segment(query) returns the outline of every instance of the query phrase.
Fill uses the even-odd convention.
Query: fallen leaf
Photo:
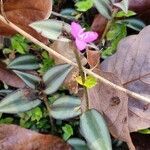
[[[0,125],[0,149],[3,150],[63,150],[71,150],[71,147],[67,144],[61,139],[57,137],[52,135],[48,135],[40,134],[30,130],[22,128],[18,126],[14,125],[7,125],[3,124],[5,125]]]
[[[41,102],[42,101],[37,98],[37,94],[36,92],[31,90],[32,89],[19,89],[21,90],[14,91],[9,94],[5,97],[1,99],[0,104],[0,112],[2,113],[15,114],[21,112],[25,112],[32,109],[33,108],[34,108],[40,104]]]
[[[98,68],[100,64],[100,52],[98,51],[94,51],[89,49],[86,51],[87,57],[87,61],[91,69],[94,68]]]
[[[70,60],[71,60],[76,63],[76,59],[73,51],[73,48],[75,48],[72,42],[65,42],[59,41],[55,41],[51,46],[54,50],[64,56]],[[64,83],[64,84],[70,92],[71,93],[77,94],[78,92],[78,83],[76,82],[76,78],[79,74],[79,70],[76,68],[74,68],[70,73],[66,79]],[[56,57],[54,57],[55,63],[58,64],[63,64],[66,63],[62,60]],[[82,55],[80,55],[82,62],[82,63],[84,66],[87,62],[86,58]]]
[[[9,20],[18,26],[22,29],[34,36],[36,38],[45,43],[48,41],[47,39],[43,37],[38,33],[28,26],[31,23],[39,20],[48,19],[51,13],[52,9],[52,1],[50,0],[27,0],[29,1],[23,0],[3,0],[4,6],[4,11],[8,20]],[[1,22],[0,23],[0,34],[3,35],[12,35],[16,33],[16,31],[15,31],[5,24]]]
[[[100,82],[94,87],[88,90],[88,94],[89,98],[90,108],[93,108],[97,110],[103,114],[105,119],[106,119],[107,124],[112,135],[117,139],[127,142],[128,145],[131,150],[133,150],[135,149],[133,144],[132,143],[128,126],[128,96],[123,92],[121,92],[105,84]],[[94,71],[110,81],[120,86],[122,86],[122,85],[118,78],[113,75],[112,73],[104,72],[101,71],[97,69]]]
[[[150,23],[150,22],[147,16],[149,16],[150,14],[150,1],[148,0],[130,0],[129,3],[129,9],[134,11],[138,14],[139,18],[140,18],[148,24]]]
[[[106,25],[108,21],[106,18],[99,14],[97,15],[96,15],[92,24],[91,29],[99,34],[99,40],[102,36],[103,32],[105,29]]]
[[[147,8],[149,8],[150,6],[150,1],[146,0],[130,0],[129,5],[130,5],[130,9],[131,7],[134,11],[135,10],[139,12],[142,12],[144,7]]]
[[[123,86],[127,88],[132,91],[136,92],[144,96],[149,97],[150,97],[150,54],[149,56],[150,49],[150,45],[149,41],[150,37],[150,26],[147,26],[137,35],[130,36],[122,40],[119,45],[117,53],[107,59],[102,63],[102,67],[103,71],[107,71],[113,73],[120,79]],[[136,131],[150,127],[150,105],[144,102],[142,102],[131,97],[129,97],[129,128],[130,132],[132,132]]]
[[[16,74],[6,68],[5,64],[3,64],[0,60],[0,81],[3,82],[4,82],[8,85],[12,86],[13,87],[20,88],[24,88],[26,85]]]

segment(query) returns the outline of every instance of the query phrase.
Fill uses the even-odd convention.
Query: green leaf
[[[81,115],[80,120],[80,126],[81,132],[84,137],[88,143],[89,146],[91,150],[112,150],[111,141],[109,133],[107,126],[103,117],[100,113],[93,109],[91,110],[89,110]]]
[[[122,1],[118,3],[114,3],[114,5],[121,9],[127,14],[128,12],[129,0],[122,0]]]
[[[35,56],[31,55],[23,55],[25,56],[21,56],[13,60],[8,66],[8,68],[12,69],[21,70],[31,70],[38,69],[39,68],[39,64]]]
[[[109,0],[93,0],[95,6],[101,15],[107,18],[107,19],[111,19],[112,9],[111,11],[110,2]]]
[[[18,76],[31,88],[34,89],[37,87],[41,80],[39,77],[31,74],[19,71],[15,70],[12,71],[15,72],[17,75]]]
[[[67,31],[65,32],[70,33],[71,29],[69,24],[65,23],[65,22],[52,19],[48,19],[50,20],[44,20],[35,22],[31,24],[30,23],[30,27],[31,27],[41,34],[42,35],[47,38],[53,40],[58,40],[66,42],[70,41],[69,39],[62,35],[62,31]]]
[[[109,44],[111,45],[106,48],[108,49],[105,49],[102,53],[102,58],[104,58],[104,59],[114,54],[116,51],[118,44],[122,38],[123,40],[124,36],[125,38],[127,34],[126,25],[124,24],[116,24],[116,23],[112,25],[110,30],[109,31],[106,36],[107,40],[107,42],[111,43]]]
[[[79,1],[74,5],[76,6],[78,11],[85,12],[91,8],[93,7],[93,1],[91,0],[83,0],[85,1],[81,0],[83,1]]]
[[[0,112],[5,113],[15,113],[24,112],[29,110],[39,105],[42,102],[39,100],[32,100],[34,101],[28,100],[28,98],[23,94],[25,93],[21,90],[19,90],[15,92],[11,94],[10,94],[0,101]]]
[[[89,149],[86,143],[84,143],[86,142],[82,140],[77,138],[72,138],[68,140],[67,143],[69,143],[73,148],[73,150],[89,150]]]
[[[94,87],[97,83],[97,81],[95,77],[91,76],[86,76],[85,81],[83,84],[81,76],[78,76],[76,79],[76,80],[79,84],[84,86],[88,88],[90,88]]]
[[[4,113],[0,113],[0,120],[1,118],[3,114]]]
[[[26,128],[31,128],[32,122],[28,121],[25,120],[21,118],[19,124],[21,127]]]
[[[49,95],[55,93],[59,88],[62,84],[69,73],[72,69],[72,66],[68,64],[61,64],[63,65],[58,65],[48,70],[43,77],[43,80],[46,86],[46,90],[45,88],[44,93],[48,94]]]
[[[69,139],[73,134],[73,129],[71,125],[67,124],[66,125],[62,127],[62,129],[64,133],[63,134],[63,138],[65,141]]]
[[[140,20],[136,19],[131,19],[133,18],[129,19],[126,19],[117,21],[117,23],[121,23],[122,25],[122,23],[126,24],[126,26],[137,31],[141,31],[146,25]]]
[[[51,106],[51,116],[56,119],[64,120],[69,119],[76,117],[81,114],[81,108],[80,110],[81,101],[78,97],[66,96],[62,97],[61,97],[54,102]]]
[[[31,116],[31,121],[35,121],[39,122],[40,120],[41,118],[42,120],[43,115],[42,111],[40,107],[37,107],[27,112],[28,115]]]
[[[120,39],[124,38],[127,34],[126,27],[124,24],[115,24],[117,23],[113,24],[112,25],[106,36],[107,40],[109,41],[116,40],[119,36],[119,40]]]
[[[138,131],[139,133],[144,134],[150,134],[150,129],[146,129]]]
[[[0,119],[0,124],[12,124],[14,120],[13,118],[7,117],[8,118]]]
[[[48,72],[48,69],[54,65],[54,61],[51,57],[50,59],[48,52],[44,51],[42,54],[42,63],[40,65],[40,70],[39,68],[38,72],[43,75],[47,70]]]
[[[27,52],[29,47],[26,39],[24,39],[26,38],[21,35],[18,34],[14,36],[11,38],[11,43],[12,49],[17,51],[17,52],[21,54],[25,54]]]
[[[123,11],[119,11],[116,15],[115,17],[119,18],[124,17],[130,17],[135,15],[137,14],[133,11],[130,11],[130,10],[126,13]]]

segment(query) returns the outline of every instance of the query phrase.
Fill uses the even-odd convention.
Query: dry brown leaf
[[[133,150],[135,149],[133,145],[130,137],[130,133],[128,127],[128,96],[123,92],[121,92],[105,84],[100,82],[94,87],[88,90],[89,99],[90,103],[90,108],[94,108],[101,112],[104,116],[107,122],[107,124],[112,135],[117,139],[127,142],[128,145],[131,150]],[[112,82],[118,85],[122,86],[121,83],[117,77],[115,77],[112,73],[102,72],[98,70],[96,70],[96,73],[100,74],[102,76]]]
[[[70,60],[76,63],[76,59],[73,51],[73,48],[75,48],[72,42],[65,42],[59,41],[55,41],[52,45],[51,47],[57,52],[64,56]],[[78,92],[78,83],[76,82],[76,78],[79,74],[79,70],[76,68],[74,68],[68,76],[65,81],[65,85],[67,88],[68,90],[69,88],[70,93],[77,94]],[[65,63],[64,61],[56,57],[54,57],[55,63],[57,64],[61,64]],[[81,56],[82,63],[84,66],[87,62],[86,58],[82,55]]]
[[[138,35],[135,35],[128,37],[121,41],[118,47],[118,51],[112,56],[105,60],[102,64],[102,69],[109,72],[113,73],[120,79],[122,84],[127,88],[132,91],[136,92],[144,96],[150,97],[150,45],[149,41],[150,37],[150,26],[146,26]],[[150,127],[150,105],[144,102],[139,101],[129,97],[129,128],[130,132],[133,132],[141,129],[148,128]]]
[[[99,34],[99,38],[101,38],[102,35],[104,30],[105,30],[106,25],[108,20],[104,17],[102,15],[98,14],[99,15],[96,15],[92,24],[91,29]]]
[[[146,9],[150,7],[150,1],[148,0],[130,0],[129,2],[130,6],[131,7],[129,8],[142,13],[144,9]]]
[[[50,15],[52,10],[52,1],[50,0],[12,0],[3,0],[4,4],[4,10],[6,15],[8,19],[9,20],[18,26],[22,29],[34,36],[36,38],[45,43],[48,41],[47,39],[43,37],[38,33],[34,30],[28,26],[31,23],[36,21],[45,19],[49,18]],[[15,31],[5,24],[1,22],[0,23],[0,34],[3,35],[12,35],[16,33],[16,31]]]
[[[48,135],[40,134],[30,130],[22,128],[18,126],[14,125],[7,125],[3,124],[5,125],[0,125],[0,150],[71,150],[71,147],[67,144],[61,139],[57,137],[52,135]]]
[[[16,74],[6,68],[6,67],[0,60],[0,81],[3,82],[4,82],[8,85],[12,86],[13,87],[20,88],[24,88],[26,85]]]
[[[135,11],[140,19],[142,19],[145,23],[149,24],[150,22],[149,17],[146,17],[150,15],[150,1],[148,0],[129,0],[129,10]],[[120,0],[114,0],[117,2],[122,1]]]
[[[100,64],[100,52],[98,51],[94,51],[89,49],[86,51],[87,57],[87,61],[91,69],[94,68],[92,69],[97,68],[98,68]]]
[[[133,10],[133,11],[137,12],[138,16],[144,21],[148,24],[150,23],[149,17],[146,17],[150,15],[150,1],[148,0],[130,0],[129,3],[129,9]]]

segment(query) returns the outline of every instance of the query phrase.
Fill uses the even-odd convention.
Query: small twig
[[[82,82],[84,85],[86,78],[85,80],[85,75],[82,65],[80,58],[80,57],[79,53],[75,44],[74,45],[75,48],[73,48],[74,55],[75,55],[79,70],[80,75],[81,75]],[[85,96],[85,104],[86,106],[85,107],[87,111],[89,108],[89,104],[88,95],[87,88],[83,85],[84,92]]]
[[[60,59],[73,66],[78,67],[78,65],[65,57],[62,55],[58,53],[52,49],[41,42],[39,41],[35,38],[20,28],[11,22],[9,21],[8,23],[2,15],[0,15],[0,20],[7,25],[8,25],[22,35],[34,43],[38,45],[42,48],[46,50],[51,54]],[[113,83],[99,75],[95,73],[90,70],[83,67],[84,72],[89,74],[98,79],[105,84],[110,86],[116,89],[117,90],[122,91],[131,96],[132,97],[136,98],[137,99],[145,102],[150,103],[150,98],[143,96],[139,94],[126,89]]]
[[[104,78],[95,73],[88,69],[84,69],[84,70],[86,73],[91,75],[98,79],[105,84],[112,87],[117,90],[124,92],[134,98],[145,102],[150,103],[150,98],[143,96],[137,93],[131,91],[115,84]]]
[[[43,101],[47,109],[50,121],[51,128],[51,132],[53,135],[54,132],[54,128],[55,130],[54,125],[53,118],[52,118],[50,114],[51,114],[51,110],[50,105],[48,102],[47,96],[46,95],[43,99]]]
[[[107,32],[110,30],[111,26],[114,21],[114,19],[118,11],[118,9],[114,9],[112,16],[112,19],[108,21],[104,31],[100,40],[100,44],[106,36]]]

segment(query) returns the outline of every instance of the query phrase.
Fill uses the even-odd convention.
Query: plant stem
[[[114,21],[114,19],[118,11],[118,9],[114,9],[112,16],[112,19],[108,21],[105,29],[100,40],[100,44],[106,36],[107,32],[110,30],[111,26]]]
[[[51,110],[50,105],[48,102],[47,96],[45,96],[43,100],[48,112],[49,118],[50,119],[51,131],[52,135],[54,132],[54,128],[55,130],[54,125],[53,118],[52,118],[50,114],[51,114]]]
[[[13,23],[9,21],[6,20],[4,16],[0,15],[0,20],[4,23],[9,26],[16,31],[34,43],[38,45],[44,49],[52,55],[60,59],[73,66],[78,67],[77,63],[75,63],[71,60],[70,60],[62,55],[55,51],[38,40],[20,28]],[[113,83],[101,76],[95,73],[90,70],[83,67],[82,68],[87,74],[91,75],[96,78],[103,83],[117,90],[124,92],[134,98],[138,100],[144,101],[145,102],[150,103],[150,98],[139,94],[131,91],[127,89],[117,85]]]
[[[85,75],[82,65],[80,58],[80,57],[79,53],[75,44],[74,45],[75,48],[73,48],[73,51],[75,55],[79,70],[80,75],[82,80],[82,82],[84,85],[86,78],[85,80]],[[87,89],[83,84],[83,86],[85,97],[85,109],[88,110],[89,109],[89,105],[88,94]]]

